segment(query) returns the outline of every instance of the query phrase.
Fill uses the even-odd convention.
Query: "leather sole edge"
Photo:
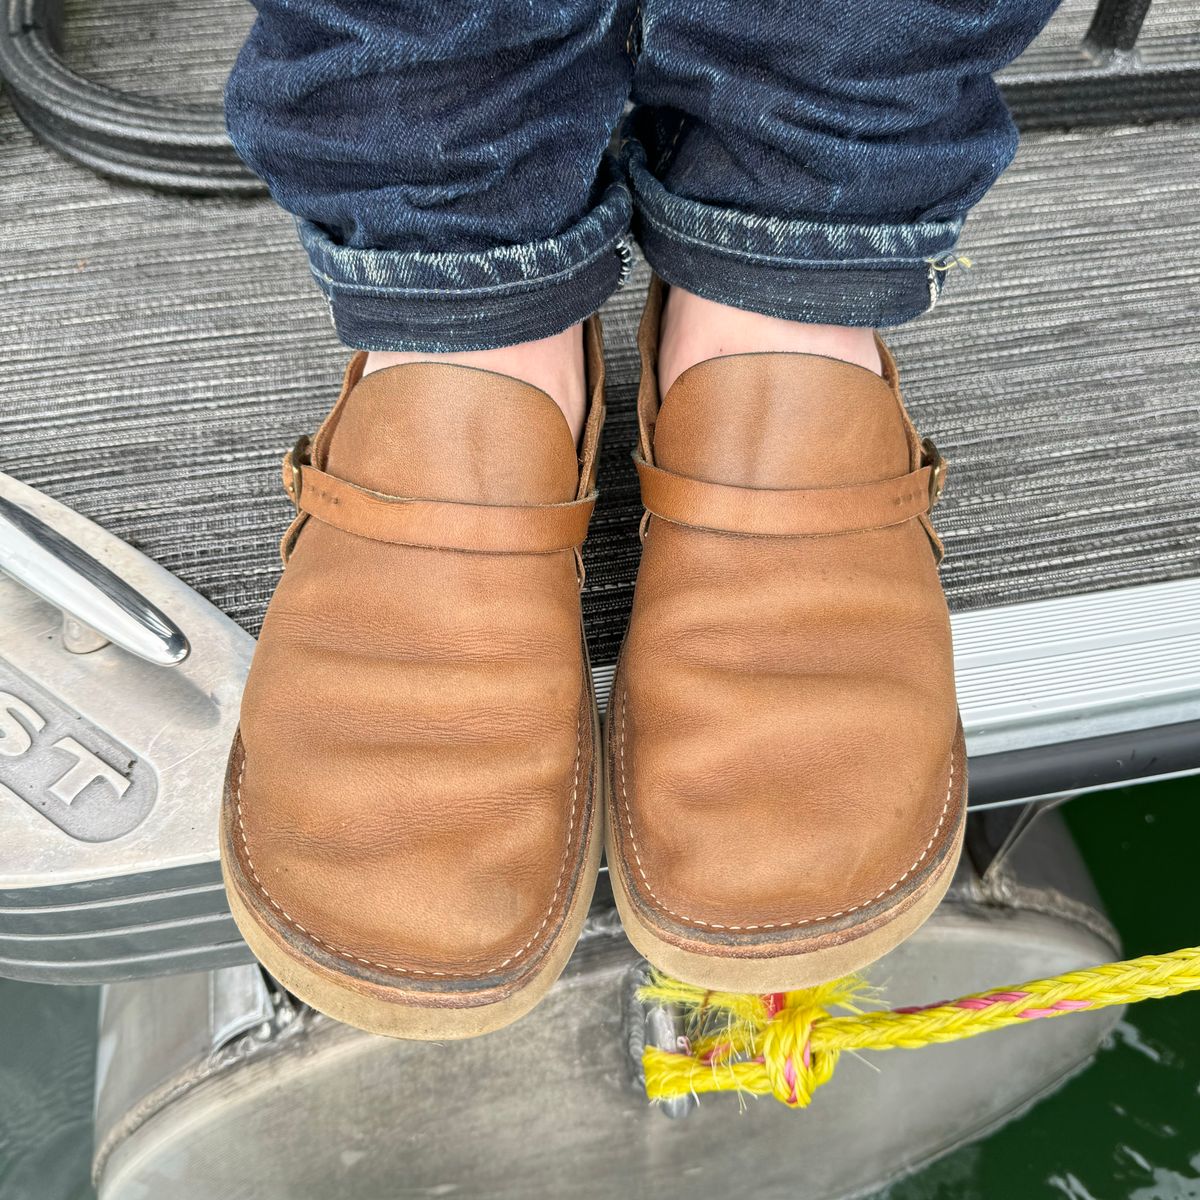
[[[657,969],[686,983],[713,990],[761,994],[807,988],[858,971],[883,957],[915,932],[932,915],[951,884],[961,855],[966,823],[965,748],[960,723],[955,748],[964,765],[964,784],[957,797],[959,811],[956,829],[934,871],[913,891],[890,919],[874,917],[871,928],[859,935],[852,932],[834,943],[792,953],[755,956],[710,954],[689,950],[663,938],[639,915],[639,906],[627,889],[620,865],[621,859],[611,823],[612,805],[606,791],[605,846],[613,895],[625,932],[633,946]],[[605,783],[612,781],[606,754]]]
[[[593,747],[593,792],[586,851],[577,879],[574,894],[552,947],[544,955],[537,969],[507,996],[471,1006],[451,1006],[414,1002],[410,992],[404,998],[388,999],[366,992],[351,974],[340,979],[325,969],[316,968],[275,939],[256,915],[252,901],[245,897],[223,824],[220,849],[222,875],[235,924],[257,960],[284,987],[309,1006],[331,1018],[373,1034],[409,1040],[439,1041],[472,1038],[503,1028],[531,1011],[555,983],[572,955],[591,906],[599,870],[605,820],[605,771],[598,710],[592,691]]]

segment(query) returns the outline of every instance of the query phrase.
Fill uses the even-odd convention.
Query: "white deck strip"
[[[1200,719],[1200,577],[969,611],[953,616],[957,685],[970,754],[990,754]],[[614,667],[602,666],[594,674],[602,705],[606,705]]]

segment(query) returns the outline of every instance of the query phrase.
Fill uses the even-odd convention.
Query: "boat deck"
[[[1192,697],[1173,719],[1200,716],[1200,277],[1200,122],[1031,132],[1011,169],[970,218],[959,247],[975,266],[956,270],[937,309],[892,335],[914,418],[951,460],[950,483],[937,519],[948,546],[943,578],[956,615],[1189,579],[1198,590],[1174,601],[1182,617],[1166,642],[1145,618],[1146,597],[1136,599],[1138,640],[1121,650],[1132,663],[1144,652],[1167,664],[1161,695]],[[139,548],[255,633],[280,569],[275,545],[291,509],[278,483],[278,459],[300,433],[312,430],[335,396],[344,359],[287,218],[268,199],[187,198],[109,182],[38,144],[0,99],[0,393],[0,469],[66,503]],[[99,6],[68,0],[66,58],[75,69],[98,81],[140,93],[215,99],[252,14],[243,0],[206,0],[202,22],[192,6],[121,0]],[[611,388],[598,508],[587,550],[585,614],[602,685],[625,626],[639,551],[637,487],[631,464],[636,368],[632,337],[647,272],[643,263],[605,308]],[[1200,39],[1197,0],[1159,0],[1142,34],[1151,57]],[[1070,0],[1011,75],[1070,56],[1092,6]],[[1078,696],[1104,697],[1106,650],[1081,642],[1068,675]],[[1056,674],[1055,650],[1042,640],[1036,669],[1019,666],[1028,682]],[[1009,666],[998,662],[980,694],[1008,695]],[[1120,605],[1109,609],[1108,646],[1125,626]],[[1087,631],[1090,610],[1079,610],[1075,631]]]

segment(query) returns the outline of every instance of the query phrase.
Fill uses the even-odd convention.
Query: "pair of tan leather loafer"
[[[299,511],[282,544],[287,567],[266,615],[230,760],[222,827],[222,860],[233,913],[252,950],[284,985],[318,1009],[358,1027],[393,1036],[438,1039],[483,1034],[529,1011],[562,971],[583,925],[605,845],[614,894],[630,940],[653,964],[685,980],[731,991],[781,991],[837,976],[882,956],[927,918],[949,883],[961,844],[967,770],[955,699],[948,615],[936,571],[941,549],[928,517],[941,483],[941,460],[912,430],[887,351],[883,378],[843,362],[807,355],[761,354],[712,359],[688,370],[659,402],[655,360],[662,287],[654,285],[643,322],[637,463],[647,515],[637,591],[601,741],[579,604],[580,554],[592,508],[604,401],[600,325],[585,327],[591,407],[579,451],[558,408],[542,391],[514,379],[461,367],[418,363],[362,376],[363,354],[352,359],[340,399],[314,439],[285,459],[284,482]]]

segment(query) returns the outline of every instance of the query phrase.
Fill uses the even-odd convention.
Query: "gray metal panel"
[[[197,1062],[207,1061],[226,1041],[271,1020],[272,1005],[266,982],[257,964],[109,985],[102,988],[98,1031],[97,1074],[106,1082],[97,1092],[97,1125],[107,1131],[111,1123],[127,1120],[140,1109],[145,1098],[145,1078],[120,1060],[130,1052],[123,1041],[137,1029],[145,1044],[154,1044],[155,1067],[159,1079],[190,1071]]]
[[[48,933],[0,933],[0,962],[35,962],[45,965],[50,969],[78,966],[98,961],[110,962],[135,957],[150,957],[232,942],[240,937],[228,909],[222,911],[81,932],[59,931]]]
[[[24,907],[0,909],[0,941],[7,937],[20,936],[33,938],[66,935],[85,935],[158,923],[202,918],[229,912],[222,883],[195,888],[182,888],[166,892],[152,892],[136,897],[93,904],[71,904],[42,908]]]
[[[10,935],[71,934],[126,927],[143,923],[148,919],[167,921],[228,910],[223,884],[219,881],[212,884],[145,893],[111,900],[35,907],[31,905],[0,907],[0,938]],[[215,873],[218,866],[214,860],[212,865]]]
[[[201,862],[158,869],[138,870],[139,862],[117,862],[120,874],[102,873],[113,865],[105,864],[97,878],[79,879],[73,872],[62,876],[56,874],[12,881],[12,886],[0,889],[0,914],[6,917],[71,908],[101,907],[111,903],[138,903],[150,898],[189,889],[223,888],[219,864],[210,856]]]
[[[233,928],[231,919],[227,940],[206,939],[198,945],[160,952],[119,954],[112,957],[94,957],[79,961],[65,963],[46,958],[0,959],[0,978],[43,984],[100,984],[193,972],[250,963],[253,959],[245,943]]]
[[[650,1110],[632,1082],[621,1000],[637,957],[622,937],[609,933],[586,940],[534,1016],[484,1038],[432,1046],[372,1037],[321,1019],[291,1024],[286,1035],[249,1049],[234,1067],[204,1056],[180,1067],[174,1047],[192,1034],[170,1018],[174,980],[158,981],[152,994],[131,987],[123,1015],[103,1028],[109,1056],[98,1086],[98,1189],[101,1200],[130,1200],[154,1192],[186,1200],[238,1194],[266,1200],[304,1195],[524,1198],[550,1196],[578,1199],[680,1194],[681,1179],[696,1200],[744,1194],[748,1178],[761,1200],[795,1197],[799,1177],[807,1200],[863,1194],[995,1126],[1085,1064],[1118,1011],[1039,1022],[932,1050],[843,1057],[836,1076],[802,1115],[761,1099],[742,1115],[737,1096],[707,1096],[685,1121],[670,1121]],[[870,972],[894,1003],[922,1003],[1107,959],[1114,947],[1095,932],[1059,915],[945,903],[923,929]],[[143,1036],[149,1018],[161,1029],[152,1041]]]

